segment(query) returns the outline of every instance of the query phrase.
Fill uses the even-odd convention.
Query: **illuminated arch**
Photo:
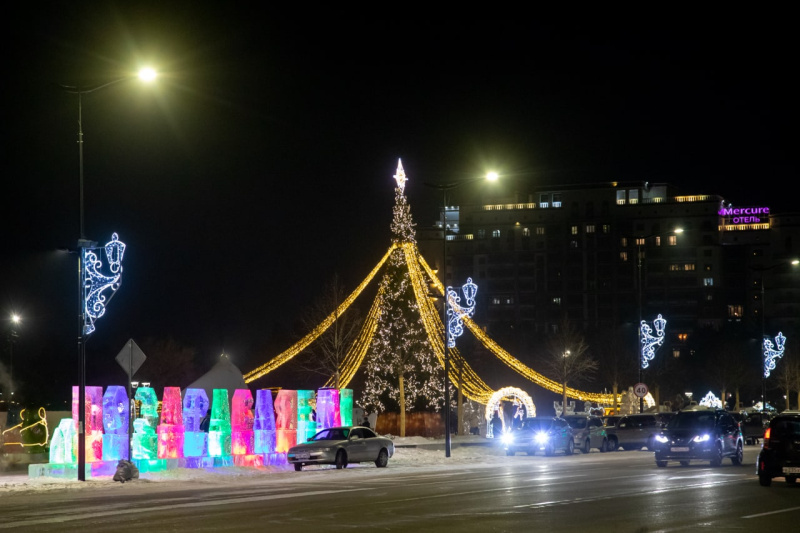
[[[524,391],[515,387],[504,387],[494,392],[491,396],[486,406],[485,415],[487,422],[491,421],[493,414],[499,407],[500,402],[505,398],[510,397],[516,398],[522,402],[526,410],[527,416],[531,417],[536,415],[536,409],[531,397]],[[490,423],[487,427],[487,435],[489,430]]]

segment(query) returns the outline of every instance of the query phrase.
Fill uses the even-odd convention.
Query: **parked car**
[[[300,471],[304,465],[327,464],[333,464],[338,469],[346,468],[349,463],[372,462],[379,468],[386,467],[394,452],[394,444],[391,439],[377,435],[370,428],[346,426],[325,429],[317,433],[306,442],[291,447],[287,453],[287,461],[294,465],[296,471]]]
[[[602,418],[603,424],[606,428],[611,427],[611,428],[615,427],[617,423],[624,415],[608,415],[603,417]]]
[[[721,409],[702,407],[692,407],[680,411],[655,438],[654,458],[658,467],[665,467],[669,461],[679,461],[681,465],[689,465],[692,460],[709,460],[712,466],[719,466],[724,458],[730,458],[734,466],[742,463],[744,442],[740,426],[729,413]]]
[[[795,413],[784,412],[771,419],[763,437],[763,444],[757,460],[757,473],[760,485],[769,487],[773,478],[783,476],[787,484],[795,484],[800,474],[800,413]]]
[[[519,427],[503,435],[502,440],[507,455],[512,456],[519,451],[523,451],[532,456],[538,451],[543,451],[545,455],[550,456],[559,450],[564,450],[565,455],[571,455],[574,451],[574,438],[572,429],[564,418],[557,417],[533,417],[524,419]]]
[[[625,450],[638,450],[645,446],[649,450],[653,450],[654,438],[666,424],[672,413],[639,413],[623,416],[614,427],[606,427],[608,443],[608,450],[612,451],[621,448]]]
[[[574,443],[575,447],[583,452],[588,454],[592,448],[596,448],[601,452],[606,452],[608,440],[606,430],[600,417],[591,415],[567,415],[564,418],[573,430]]]
[[[764,433],[769,423],[769,418],[760,413],[754,412],[752,413],[742,413],[742,418],[740,423],[745,441],[746,444],[758,444],[759,440],[763,438]]]

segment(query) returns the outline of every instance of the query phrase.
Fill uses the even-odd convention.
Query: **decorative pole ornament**
[[[775,338],[775,344],[773,344],[771,339],[764,337],[763,342],[764,366],[764,377],[768,378],[772,370],[776,369],[776,359],[781,358],[784,354],[786,338],[780,331]]]
[[[401,159],[398,159],[397,173],[393,176],[397,183],[397,187],[404,191],[405,183],[407,180],[402,164]]]
[[[464,329],[462,320],[464,316],[472,317],[475,307],[475,297],[477,292],[478,286],[472,282],[472,278],[468,278],[467,282],[462,286],[462,290],[467,306],[460,306],[461,299],[453,288],[449,286],[446,288],[447,296],[447,317],[448,337],[447,348],[454,348],[456,344],[455,340],[463,334]]]
[[[87,336],[96,330],[93,322],[104,315],[107,303],[120,286],[122,270],[121,264],[126,246],[123,242],[119,241],[117,233],[112,233],[112,240],[104,246],[107,263],[111,275],[106,275],[99,272],[103,265],[95,251],[99,247],[82,247],[83,271],[82,275],[83,283],[84,311],[83,335]],[[111,289],[111,294],[107,300],[103,292]]]
[[[642,320],[640,325],[642,358],[642,368],[648,368],[649,362],[655,357],[655,349],[659,347],[663,344],[665,337],[665,331],[666,321],[660,313],[653,322],[657,334],[654,337],[652,328],[648,325],[646,321]]]

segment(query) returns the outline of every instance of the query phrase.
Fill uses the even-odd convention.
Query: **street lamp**
[[[800,264],[800,260],[796,259],[792,259],[766,267],[749,267],[753,270],[762,273],[760,281],[761,309],[761,353],[762,357],[761,386],[761,406],[762,412],[766,410],[766,380],[769,375],[769,371],[774,368],[774,359],[782,356],[785,338],[780,332],[775,339],[777,347],[777,351],[769,338],[766,336],[765,291],[764,277],[763,273],[784,265],[789,264],[794,267]]]
[[[442,214],[442,232],[443,236],[441,273],[440,280],[443,286],[447,287],[446,272],[447,242],[447,222],[446,218],[447,206],[447,192],[461,186],[485,180],[493,182],[498,180],[499,176],[496,172],[488,172],[485,176],[477,178],[446,184],[424,183],[425,186],[439,190],[443,193]],[[449,305],[447,291],[446,289],[442,310],[442,321],[444,332],[444,342],[443,346],[444,356],[444,392],[445,414],[445,457],[451,457],[450,412],[449,375],[450,368],[448,344],[449,340],[448,325],[448,309]]]
[[[151,68],[143,68],[135,75],[124,76],[99,84],[88,86],[79,86],[59,85],[65,92],[77,95],[78,105],[78,126],[77,139],[79,155],[79,196],[80,236],[77,244],[79,257],[78,280],[79,308],[79,333],[78,337],[79,357],[78,426],[78,481],[85,481],[85,411],[86,363],[85,345],[89,336],[94,330],[94,321],[104,313],[107,302],[103,292],[109,288],[114,292],[119,286],[121,271],[120,265],[125,246],[114,233],[111,241],[104,247],[112,274],[106,277],[95,270],[102,264],[95,252],[98,248],[97,243],[86,239],[84,219],[84,162],[83,147],[82,102],[83,96],[120,83],[137,78],[145,82],[152,82],[156,77],[156,72]]]
[[[10,382],[9,391],[9,408],[13,399],[14,391],[13,368],[13,346],[18,336],[16,328],[21,322],[21,317],[13,311],[10,316],[11,324],[11,329],[9,335],[9,378]]]
[[[638,383],[642,383],[644,363],[643,346],[643,334],[642,330],[645,325],[643,319],[642,297],[643,293],[642,285],[643,247],[647,239],[655,237],[660,238],[661,234],[656,233],[635,238],[637,247],[637,278],[638,300],[638,313],[639,317],[637,330],[638,336],[638,343],[636,352],[637,356],[638,378]],[[683,228],[677,228],[665,234],[670,235],[683,233]],[[639,397],[639,412],[642,413],[644,409],[644,397]]]

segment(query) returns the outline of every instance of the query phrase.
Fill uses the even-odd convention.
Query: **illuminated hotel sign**
[[[729,223],[734,224],[756,224],[767,221],[766,220],[769,216],[769,207],[748,207],[740,208],[726,207],[722,206],[718,212],[719,216],[729,219]]]

